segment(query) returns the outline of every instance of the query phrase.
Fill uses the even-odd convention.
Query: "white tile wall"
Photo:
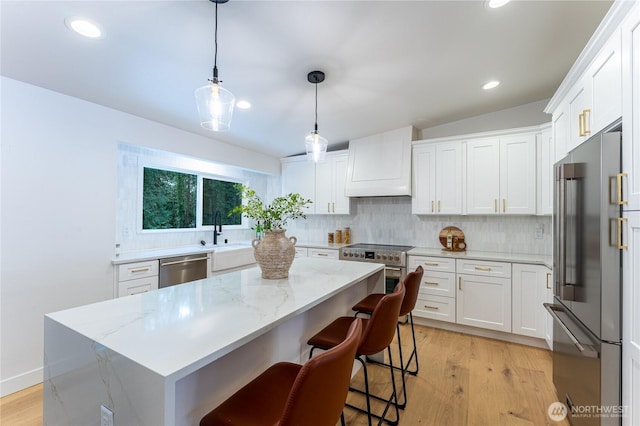
[[[411,199],[407,197],[379,197],[377,198],[360,198],[352,199],[352,215],[309,215],[306,220],[298,220],[288,225],[287,235],[295,236],[305,241],[326,241],[327,233],[349,226],[351,228],[352,242],[409,245],[430,248],[440,248],[439,233],[445,226],[456,226],[464,232],[468,249],[484,251],[552,255],[551,216],[417,216],[411,214]],[[536,229],[543,227],[542,239],[536,239]]]

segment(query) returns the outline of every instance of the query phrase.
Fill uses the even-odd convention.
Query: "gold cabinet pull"
[[[617,218],[618,223],[617,238],[617,248],[621,250],[627,250],[628,246],[622,244],[622,232],[623,222],[627,222],[628,218],[624,217],[620,217],[622,218]]]
[[[431,210],[433,214],[434,211],[434,202],[432,199],[431,204]]]
[[[425,308],[428,309],[438,310],[440,308],[436,306],[424,305]]]
[[[146,272],[150,272],[151,270],[151,268],[149,267],[145,267],[143,268],[139,268],[130,270],[131,273],[137,273]]]
[[[498,211],[498,206],[497,208],[498,200],[496,199],[494,199],[494,212],[497,213]]]
[[[546,273],[546,288],[549,289],[553,289],[549,286],[551,275],[553,274],[549,273]]]
[[[335,213],[335,204],[333,201],[332,206],[332,212]]]
[[[462,277],[459,277],[458,280],[458,289],[461,290]]]
[[[579,136],[581,137],[585,136],[585,134],[583,130],[584,114],[585,113],[582,113],[578,115],[579,121]]]
[[[326,257],[329,255],[326,253],[317,253],[317,256],[321,256]]]
[[[424,284],[429,285],[437,286],[440,284],[437,282],[431,282],[425,281]]]
[[[624,177],[628,177],[628,174],[623,172],[624,173],[619,173],[616,175],[617,183],[617,204],[620,205],[627,205],[629,201],[623,200],[622,187],[622,178]]]
[[[438,212],[441,212],[441,202],[442,201],[438,200]]]
[[[424,262],[424,265],[427,266],[431,266],[435,267],[439,266],[439,263],[433,262]]]
[[[506,199],[503,199],[503,213],[506,213]]]
[[[330,208],[330,204],[328,201],[327,206],[327,212],[329,213],[331,212]]]
[[[589,135],[591,132],[590,128],[589,130],[588,127],[588,115],[586,115],[591,113],[590,109],[586,109],[584,110],[583,111],[583,136]]]
[[[493,269],[490,267],[485,267],[475,266],[474,269],[478,271],[482,271],[489,272]]]

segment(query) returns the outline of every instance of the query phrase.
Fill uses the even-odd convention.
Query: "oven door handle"
[[[563,309],[555,304],[547,303],[542,304],[552,317],[558,324],[575,346],[581,353],[584,356],[590,358],[599,358],[599,352],[590,348],[585,348],[577,339],[556,313],[556,311],[563,311]]]
[[[402,277],[402,268],[388,267],[388,265],[385,269],[386,276],[389,278],[396,278],[401,279]]]

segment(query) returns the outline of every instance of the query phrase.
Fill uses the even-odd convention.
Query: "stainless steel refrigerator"
[[[621,125],[618,121],[577,147],[554,166],[555,181],[554,198],[554,304],[544,304],[554,319],[553,342],[553,379],[559,400],[566,405],[569,419],[573,425],[621,425],[620,407],[621,403],[621,258],[620,243],[621,191],[620,183],[621,161]]]

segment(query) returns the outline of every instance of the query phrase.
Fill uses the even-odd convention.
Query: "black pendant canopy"
[[[309,72],[307,78],[309,82],[315,84],[323,82],[325,80],[325,76],[324,72],[315,70],[317,71],[313,71]],[[213,1],[215,0],[210,0]]]

